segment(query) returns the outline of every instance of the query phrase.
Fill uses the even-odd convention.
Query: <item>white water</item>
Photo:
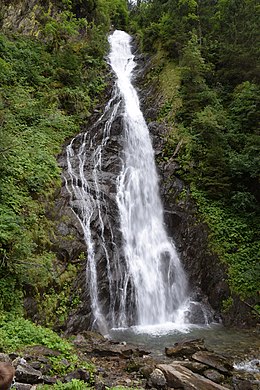
[[[124,160],[122,171],[118,179],[118,186],[117,201],[120,212],[120,221],[124,242],[124,253],[128,271],[123,286],[123,293],[127,291],[128,278],[130,277],[135,293],[134,297],[137,311],[137,324],[144,325],[161,324],[169,321],[183,323],[184,319],[184,312],[182,308],[187,297],[186,292],[187,282],[174,246],[166,233],[163,220],[163,210],[159,196],[158,179],[154,159],[154,155],[148,129],[141,111],[138,96],[131,82],[133,71],[136,65],[131,50],[130,43],[131,39],[129,35],[121,31],[115,31],[109,38],[111,49],[109,59],[111,66],[117,77],[117,84],[124,103],[124,112],[123,117],[125,137]],[[122,323],[124,320],[124,311],[121,315]]]
[[[234,364],[234,369],[241,371],[244,371],[254,373],[259,373],[260,375],[260,359],[252,359],[254,360],[249,360],[237,363]]]
[[[141,111],[137,93],[132,83],[132,78],[136,64],[131,49],[131,37],[123,31],[116,31],[109,37],[110,49],[108,60],[116,78],[113,94],[105,109],[104,113],[90,131],[80,134],[72,140],[67,149],[67,170],[64,174],[66,187],[70,195],[70,204],[81,224],[87,248],[87,259],[86,278],[94,324],[103,333],[107,333],[109,329],[135,325],[148,330],[155,325],[187,331],[187,315],[191,304],[200,305],[187,298],[187,281],[174,245],[166,232],[163,219],[163,210],[159,195],[159,188],[152,146],[148,129]],[[114,184],[118,216],[111,216],[110,206],[106,201],[106,197],[114,197],[109,192],[110,183],[104,174],[105,159],[103,155],[110,148],[111,134],[114,122],[121,118],[121,133],[118,137],[123,145],[121,157],[121,171]],[[103,134],[101,141],[97,141],[100,126]],[[205,313],[205,324],[208,319]]]

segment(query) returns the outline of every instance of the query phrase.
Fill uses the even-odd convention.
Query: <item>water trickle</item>
[[[148,325],[170,323],[182,325],[188,321],[186,315],[189,310],[190,301],[187,295],[187,281],[172,240],[167,236],[163,219],[163,210],[159,195],[159,189],[153,151],[148,129],[141,111],[137,93],[131,81],[136,64],[131,49],[131,37],[123,31],[116,31],[109,37],[110,49],[108,61],[116,77],[113,94],[105,109],[104,113],[91,130],[75,137],[67,148],[67,170],[64,174],[66,187],[70,195],[70,204],[81,224],[88,250],[86,276],[93,320],[102,333],[107,333],[109,328],[136,325]],[[121,155],[117,163],[119,170],[117,174],[112,174],[106,164],[105,155],[116,143],[115,138],[123,147],[116,152]],[[120,135],[110,137],[116,122],[120,129]],[[102,139],[97,141],[99,127],[102,131]],[[111,212],[111,202],[115,204],[115,208]]]

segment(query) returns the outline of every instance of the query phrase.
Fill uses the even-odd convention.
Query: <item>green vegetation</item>
[[[38,345],[43,345],[49,348],[60,351],[66,358],[71,354],[72,348],[70,344],[65,340],[61,339],[58,335],[51,330],[42,327],[34,324],[30,321],[23,318],[16,318],[11,315],[2,315],[0,319],[0,326],[1,324],[0,333],[1,337],[0,338],[1,342],[0,347],[1,351],[6,352],[11,352],[20,350],[27,346]]]
[[[25,348],[29,346],[43,346],[58,351],[57,355],[48,357],[51,368],[49,374],[61,376],[80,367],[86,369],[92,374],[94,370],[93,366],[81,360],[71,344],[51,330],[35,324],[23,318],[23,300],[26,294],[33,296],[37,307],[37,322],[59,330],[66,320],[68,312],[80,302],[72,287],[77,271],[77,266],[59,261],[52,249],[55,238],[55,222],[50,211],[53,206],[55,193],[61,184],[60,171],[57,162],[57,157],[65,141],[78,133],[101,98],[101,94],[105,87],[106,66],[104,58],[107,48],[107,34],[112,23],[123,27],[127,21],[127,9],[125,0],[110,1],[100,0],[79,1],[63,0],[53,2],[49,1],[37,3],[29,14],[24,15],[26,36],[21,29],[0,31],[0,162],[1,166],[0,179],[0,352],[17,352],[22,355]],[[52,387],[59,389],[85,389],[87,384],[74,379],[70,384],[57,384]],[[5,25],[5,4],[0,5],[1,25]],[[17,13],[19,7],[14,0],[10,5]],[[8,19],[6,24],[13,27]]]
[[[60,185],[60,171],[56,159],[64,142],[80,131],[80,126],[85,123],[105,87],[105,66],[104,58],[107,48],[106,36],[112,23],[123,27],[127,21],[127,9],[125,0],[110,1],[94,0],[84,2],[64,1],[38,3],[32,11],[28,24],[36,20],[37,30],[26,36],[15,31],[0,32],[0,162],[1,166],[0,179],[0,313],[11,310],[21,314],[23,292],[25,287],[36,294],[40,317],[45,318],[44,325],[59,326],[63,323],[69,308],[68,298],[73,278],[76,273],[75,266],[63,272],[64,265],[58,262],[52,250],[52,244],[55,234],[55,222],[47,216],[53,202],[55,192]],[[1,7],[1,16],[4,20],[4,3]],[[54,315],[57,311],[59,320],[54,323]],[[44,292],[51,284],[52,288]]]
[[[41,385],[36,388],[39,390],[46,390],[50,389],[57,390],[84,390],[94,388],[92,387],[88,387],[86,383],[80,380],[74,379],[72,379],[72,381],[68,383],[62,383],[58,381],[56,384],[52,385]]]
[[[253,299],[256,305],[260,287],[259,274],[259,135],[258,131],[259,117],[259,16],[260,8],[255,0],[221,0],[217,2],[196,0],[146,0],[133,7],[129,23],[126,0],[58,0],[40,2],[25,16],[28,26],[19,27],[19,31],[7,29],[0,31],[0,290],[0,313],[3,350],[8,350],[9,325],[16,324],[18,329],[23,313],[23,299],[27,293],[34,296],[37,307],[39,321],[44,325],[60,329],[70,309],[79,303],[77,295],[69,299],[77,268],[58,261],[53,249],[55,238],[55,221],[50,216],[55,194],[61,183],[57,157],[64,143],[80,130],[101,98],[106,86],[105,78],[106,70],[104,58],[107,48],[107,35],[112,24],[119,29],[129,25],[136,34],[143,49],[155,53],[155,65],[150,74],[151,79],[158,80],[165,95],[157,120],[169,122],[171,130],[161,156],[165,161],[174,157],[180,164],[179,173],[189,184],[201,214],[210,227],[210,246],[228,266],[231,290],[245,300]],[[0,26],[5,26],[5,2],[0,7]],[[14,343],[18,349],[30,341],[20,337]],[[11,1],[9,5],[17,8],[17,2]],[[13,27],[9,20],[6,25]]]
[[[33,324],[32,322],[21,317],[18,318],[10,314],[8,315],[2,315],[0,319],[0,351],[5,353],[16,352],[20,353],[22,355],[24,349],[31,346],[43,346],[55,351],[58,356],[49,356],[48,358],[51,368],[49,374],[52,375],[64,375],[69,372],[75,370],[76,367],[81,367],[86,369],[93,373],[94,369],[94,366],[84,361],[81,361],[74,348],[67,340],[63,339],[51,330],[38,325]]]
[[[260,88],[259,83],[259,26],[258,21],[260,9],[255,0],[222,0],[217,2],[194,0],[149,0],[132,9],[131,27],[136,34],[144,50],[154,53],[155,63],[149,76],[158,82],[164,101],[159,112],[158,120],[167,122],[172,130],[168,136],[162,155],[163,160],[176,159],[180,166],[178,173],[190,186],[192,194],[198,205],[200,214],[210,227],[210,246],[228,267],[230,290],[239,295],[241,299],[256,303],[259,298],[260,281],[259,244],[259,148],[260,144],[259,137]]]

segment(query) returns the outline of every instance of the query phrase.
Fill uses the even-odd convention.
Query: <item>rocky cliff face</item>
[[[102,313],[108,318],[112,314],[108,311],[112,304],[109,290],[114,287],[108,283],[117,283],[115,274],[112,281],[107,279],[107,258],[113,259],[110,265],[111,275],[116,273],[116,261],[120,261],[121,235],[119,228],[119,219],[116,201],[116,181],[121,169],[120,155],[122,148],[122,142],[121,138],[122,128],[120,115],[113,123],[109,138],[102,148],[102,161],[101,170],[97,171],[98,178],[93,173],[95,162],[94,157],[98,146],[102,144],[104,133],[104,124],[111,113],[109,110],[99,123],[94,123],[98,118],[94,115],[92,124],[83,129],[82,133],[75,137],[73,144],[74,154],[69,163],[75,168],[79,162],[78,156],[83,141],[85,153],[84,177],[88,186],[88,196],[92,198],[95,207],[90,212],[90,218],[91,240],[94,247],[97,272],[98,297]],[[82,268],[75,282],[75,288],[80,296],[81,304],[75,312],[70,314],[66,327],[68,333],[84,330],[97,327],[92,314],[89,279],[86,274],[88,266],[87,259],[88,250],[86,232],[81,222],[85,218],[79,205],[80,197],[67,193],[72,184],[80,188],[85,184],[76,179],[75,183],[71,183],[71,177],[68,171],[68,164],[66,147],[63,152],[59,158],[59,163],[63,172],[63,184],[59,196],[63,201],[57,200],[57,206],[61,203],[60,213],[67,216],[67,224],[59,223],[57,231],[60,236],[70,226],[74,230],[72,246],[76,252],[82,249],[85,255],[82,261]],[[66,252],[69,258],[71,248],[62,247],[62,251]],[[57,244],[60,251],[62,244],[60,240]],[[96,179],[99,183],[99,192],[96,188]],[[115,305],[119,304],[115,296]],[[66,198],[69,202],[63,202]]]
[[[24,35],[33,35],[37,36],[41,33],[42,29],[49,17],[59,21],[61,11],[67,7],[66,3],[61,0],[3,0],[0,5],[0,27],[4,31],[9,31],[21,33]],[[77,18],[85,18],[91,21],[97,6],[95,2],[96,1],[86,0],[84,2],[72,1],[71,4],[71,10]]]
[[[24,35],[38,35],[41,28],[41,23],[46,14],[51,16],[59,14],[55,6],[54,2],[49,1],[29,0],[20,0],[16,1],[12,0],[10,1],[4,0],[1,6],[1,14],[0,25],[3,31],[11,31],[21,33]]]
[[[157,159],[158,172],[161,180],[161,192],[165,213],[165,221],[169,235],[174,241],[189,279],[190,293],[196,300],[212,307],[215,312],[214,316],[217,321],[222,318],[227,325],[240,325],[253,323],[248,308],[236,298],[233,311],[228,314],[222,313],[222,302],[230,296],[225,268],[216,255],[209,250],[209,234],[207,226],[200,218],[196,206],[189,192],[189,188],[181,179],[178,174],[178,165],[174,158],[166,162],[159,158],[165,143],[166,136],[169,130],[166,125],[155,121],[157,111],[160,107],[160,102],[163,98],[154,85],[149,84],[148,89],[138,77],[137,83],[142,91],[144,111],[149,127]],[[113,126],[110,139],[104,151],[103,157],[102,184],[101,210],[106,210],[103,217],[106,225],[113,224],[118,226],[118,213],[115,199],[116,185],[116,177],[120,170],[120,153],[122,149],[121,135],[123,130],[119,117]],[[83,231],[78,219],[72,210],[77,208],[77,199],[69,203],[69,195],[64,184],[57,200],[60,216],[64,215],[67,222],[62,221],[58,226],[58,235],[62,238],[57,243],[57,252],[66,254],[67,258],[78,257],[80,252],[87,252]],[[90,298],[86,282],[86,270],[87,262],[86,258],[82,262],[82,269],[75,282],[75,289],[80,296],[82,302],[76,311],[70,314],[66,327],[69,333],[88,329],[93,325]],[[109,300],[107,298],[108,285],[105,281],[105,270],[106,266],[104,249],[102,245],[100,226],[98,220],[98,215],[96,211],[92,218],[93,236],[97,250],[96,259],[98,266],[98,278],[100,286],[99,294],[104,312],[108,315]],[[85,131],[89,133],[87,149],[94,148],[102,139],[102,126],[89,126],[76,139],[78,149]],[[113,242],[117,243],[119,248],[121,239],[119,229],[117,229],[116,237],[112,237],[109,229],[105,227],[104,236],[108,244],[109,257],[113,258],[115,249]],[[67,170],[66,153],[64,149],[59,161],[65,175]],[[91,169],[91,158],[85,166],[85,173],[91,186],[94,186],[93,180],[87,171]],[[73,236],[71,246],[61,236],[69,234]],[[105,198],[109,200],[109,207],[102,203]],[[140,65],[143,60],[140,56]],[[117,253],[120,260],[121,254]],[[196,321],[196,315],[192,320]],[[93,121],[98,118],[93,117]]]
[[[185,184],[175,175],[176,164],[174,162],[165,164],[158,162],[158,168],[161,179],[161,190],[165,211],[165,220],[169,234],[174,240],[189,278],[191,293],[197,301],[201,301],[206,307],[209,303],[216,312],[215,319],[218,320],[221,303],[228,295],[228,289],[225,279],[225,274],[214,255],[208,252],[207,227],[199,221],[196,212],[196,208],[189,195],[183,200],[179,200],[181,194],[185,188]],[[105,240],[108,244],[109,258],[115,258],[114,250],[119,251],[117,255],[121,259],[120,248],[121,238],[119,228],[115,229],[113,238],[108,225],[118,226],[118,212],[115,199],[116,191],[116,178],[120,171],[120,155],[122,148],[122,125],[119,117],[113,125],[110,138],[103,152],[103,167],[101,173],[101,205],[100,209],[105,211],[103,216],[105,228],[104,233],[101,232],[98,211],[94,212],[91,218],[91,226],[93,230],[93,238],[97,252],[95,257],[98,270],[99,296],[104,313],[109,314],[107,310],[110,304],[108,297],[108,285],[105,277],[106,265],[104,250],[101,237],[103,233]],[[69,333],[87,329],[93,325],[93,318],[91,312],[91,305],[86,275],[87,259],[82,262],[82,270],[79,274],[75,284],[80,295],[82,303],[75,312],[70,315],[66,328]],[[76,213],[78,199],[70,199],[64,180],[60,195],[62,200],[57,202],[62,205],[59,213],[65,215],[73,229],[73,248],[81,248],[85,254],[88,248],[84,244],[84,237],[83,230],[75,213],[70,209],[69,204]],[[88,182],[94,193],[94,183],[91,174],[92,166],[91,153],[102,140],[102,123],[98,126],[90,126],[84,130],[82,134],[76,137],[75,141],[76,147],[75,160],[85,133],[87,135],[86,150],[89,150],[86,164],[84,170]],[[168,131],[167,127],[150,120],[151,99],[147,99],[150,103],[145,110],[154,145],[156,155],[160,155],[163,145],[164,134]],[[59,160],[64,177],[68,179],[67,170],[68,169],[65,149]],[[69,258],[71,248],[64,247],[61,239],[59,251],[66,252]],[[58,227],[59,235],[68,230],[62,222]],[[199,314],[195,311],[191,320],[199,323]],[[156,104],[153,103],[153,116],[156,110]],[[157,96],[150,91],[149,90],[149,96]],[[104,201],[109,199],[108,206]],[[76,161],[72,160],[72,164],[76,164]],[[117,249],[113,244],[117,243]]]
[[[140,72],[136,82],[140,87],[144,114],[149,127],[157,160],[157,164],[160,181],[161,196],[164,205],[165,219],[169,234],[174,240],[181,259],[188,276],[191,294],[199,301],[208,302],[215,312],[215,319],[221,319],[226,326],[254,326],[257,321],[250,308],[233,294],[233,307],[223,312],[223,303],[231,294],[228,284],[228,278],[226,266],[220,260],[217,255],[210,250],[209,230],[207,225],[202,219],[199,213],[195,202],[192,198],[188,185],[179,174],[179,165],[176,158],[178,151],[178,145],[174,154],[166,163],[161,157],[163,148],[165,148],[171,125],[161,121],[157,122],[160,110],[165,102],[164,92],[158,82],[151,82],[147,80],[152,64],[150,59],[140,55],[139,60]]]

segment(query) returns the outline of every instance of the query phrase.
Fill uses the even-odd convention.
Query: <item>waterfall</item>
[[[187,281],[173,242],[167,235],[163,218],[163,210],[159,195],[159,187],[154,158],[154,154],[148,129],[141,111],[137,93],[131,81],[136,64],[131,49],[131,37],[126,33],[118,30],[109,36],[110,50],[108,61],[115,76],[115,83],[112,95],[102,115],[91,129],[76,136],[67,147],[67,170],[64,175],[67,190],[70,195],[70,205],[77,216],[82,228],[87,248],[86,275],[87,288],[90,301],[93,323],[103,333],[107,333],[109,328],[135,325],[145,325],[186,322],[185,317],[190,301],[187,296]],[[112,149],[114,153],[110,162],[105,161]]]
[[[158,179],[154,159],[154,155],[148,129],[141,111],[137,93],[132,84],[131,79],[135,66],[134,57],[131,52],[130,41],[130,36],[123,31],[116,31],[109,38],[111,49],[109,59],[111,66],[117,77],[117,85],[124,105],[123,120],[125,139],[123,165],[118,181],[117,202],[120,213],[120,223],[124,244],[124,251],[127,270],[123,291],[126,291],[129,275],[133,284],[135,293],[134,297],[137,311],[137,322],[142,325],[160,323],[176,320],[177,309],[182,305],[186,298],[186,288],[187,282],[173,243],[168,237],[165,230],[163,219],[163,210],[159,195]]]

